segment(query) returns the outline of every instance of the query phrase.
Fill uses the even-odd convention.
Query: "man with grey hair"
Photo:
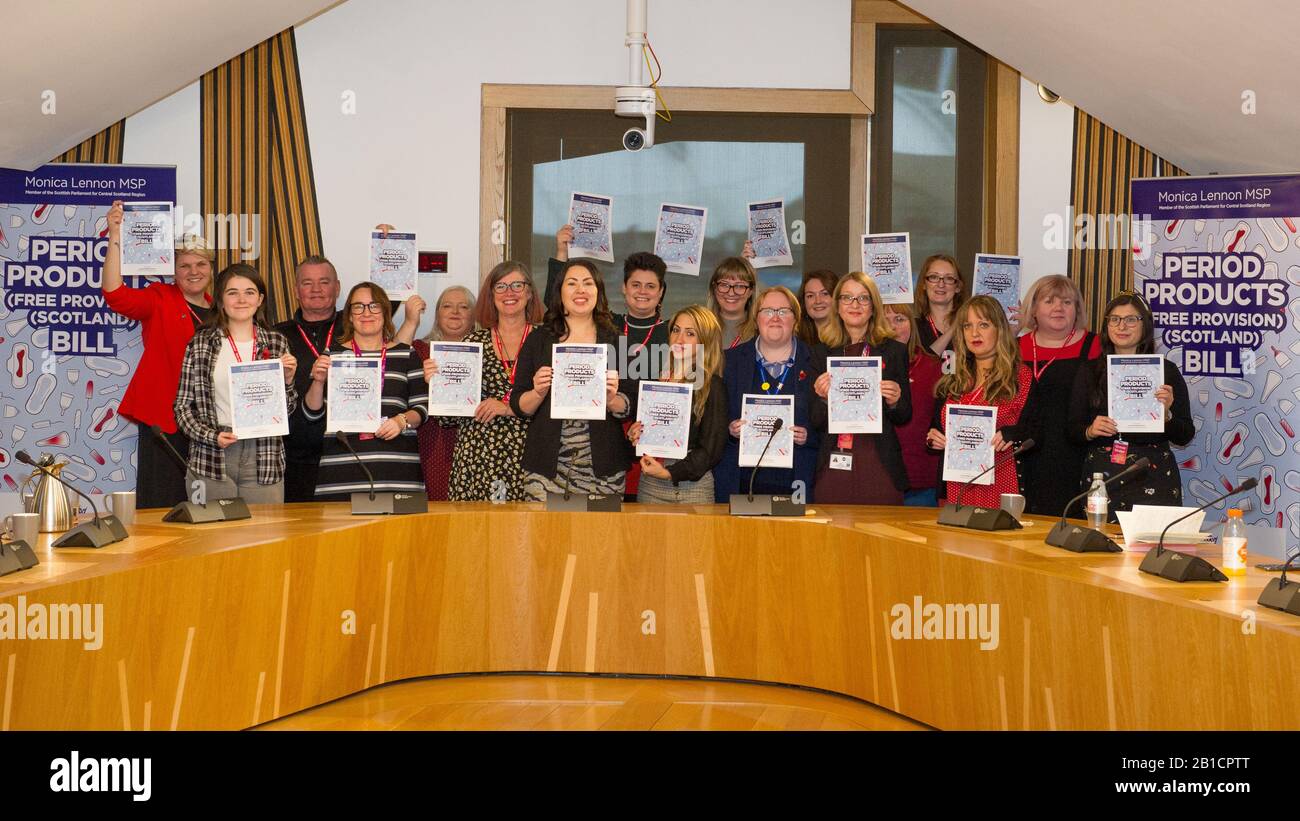
[[[336,308],[341,288],[335,267],[326,257],[312,254],[300,261],[295,270],[295,287],[299,307],[291,320],[277,324],[276,329],[288,339],[291,353],[304,366],[295,373],[295,387],[304,393],[311,385],[311,365],[320,356],[326,354],[340,331],[342,315]],[[325,434],[325,419],[314,422],[307,420],[299,407],[290,418],[290,433],[285,439],[286,467],[284,502],[314,501],[317,471]]]
[[[304,393],[311,386],[311,364],[328,353],[341,331],[342,313],[336,308],[342,287],[335,266],[325,256],[313,254],[304,258],[295,268],[295,288],[299,306],[291,320],[277,324],[276,329],[288,339],[291,353],[303,365],[295,374],[295,387]],[[286,466],[284,498],[285,503],[314,501],[318,469],[325,438],[325,418],[312,422],[304,417],[301,405],[290,418],[290,434],[285,438]],[[410,344],[415,334],[426,303],[418,296],[413,296],[405,303],[405,321],[397,331],[396,340]]]

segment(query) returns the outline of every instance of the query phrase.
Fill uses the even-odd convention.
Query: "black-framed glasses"
[[[845,294],[841,294],[839,298],[839,304],[847,306],[856,303],[861,306],[865,307],[871,305],[871,299],[870,294],[865,293],[856,296]]]
[[[740,282],[720,282],[715,285],[716,290],[724,293],[743,294],[747,293],[751,287],[748,283]]]
[[[510,283],[500,282],[496,283],[493,287],[493,291],[499,294],[503,294],[509,291],[515,293],[521,293],[528,287],[528,283],[524,281],[515,281]]]
[[[358,316],[367,312],[380,315],[383,311],[383,306],[377,302],[360,303],[362,302],[354,302],[349,305],[350,313]]]
[[[1110,327],[1116,327],[1133,328],[1140,324],[1142,320],[1141,316],[1131,315],[1124,316],[1114,315],[1107,316],[1107,322]]]
[[[948,287],[953,287],[959,282],[959,278],[949,275],[928,274],[925,278],[926,282],[933,285],[942,285]]]

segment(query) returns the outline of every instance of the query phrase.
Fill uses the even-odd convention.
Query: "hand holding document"
[[[972,295],[987,295],[992,297],[1002,305],[1009,319],[1011,309],[1020,301],[1020,282],[1021,258],[1017,256],[1007,256],[983,254],[977,254],[974,269]]]
[[[175,272],[173,206],[171,202],[139,202],[124,204],[121,231],[120,260],[122,276],[150,276],[173,277]]]
[[[874,279],[881,294],[882,302],[886,304],[911,304],[914,300],[912,276],[910,261],[910,238],[908,232],[887,234],[866,234],[861,237],[862,259],[862,270]]]
[[[827,403],[829,415],[828,432],[833,434],[848,433],[882,433],[882,400],[880,388],[882,368],[882,357],[827,357],[827,372],[831,375]]]
[[[430,358],[437,362],[438,370],[429,380],[428,412],[430,416],[473,417],[482,399],[481,391],[483,352],[482,343],[466,342],[429,342]]]
[[[994,480],[994,471],[985,472],[993,463],[995,456],[992,440],[996,432],[996,422],[997,408],[989,406],[952,404],[946,407],[946,444],[944,452],[943,481],[962,482],[972,481],[977,485],[991,485]]]
[[[552,381],[550,391],[550,414],[552,419],[598,420],[606,417],[606,378],[608,358],[607,346],[600,344],[553,344],[552,349]]]
[[[1108,394],[1108,414],[1115,422],[1119,432],[1164,432],[1165,406],[1154,395],[1164,381],[1163,357],[1159,355],[1107,355]]]
[[[744,394],[742,398],[742,419],[745,423],[741,428],[738,466],[743,467],[758,467],[760,455],[762,459],[762,467],[792,468],[794,445],[793,433],[794,417],[794,397],[787,395]],[[782,426],[768,447],[768,441],[777,418],[782,419]],[[766,446],[766,454],[762,455]]]
[[[415,234],[374,231],[370,235],[370,280],[383,288],[392,301],[404,301],[417,294],[417,266],[418,254]]]
[[[588,258],[608,262],[613,262],[612,237],[612,197],[575,192],[571,196],[569,224],[573,226],[573,239],[569,245],[569,259]]]
[[[231,363],[228,376],[232,419],[232,431],[238,439],[246,439],[289,435],[284,367],[280,359]]]
[[[330,356],[327,396],[327,413],[326,432],[331,433],[338,431],[373,434],[381,423],[381,397],[384,376],[379,359],[337,353]]]
[[[663,259],[669,272],[698,276],[703,249],[707,217],[707,208],[666,203],[661,205],[654,242],[654,253]]]
[[[690,424],[692,416],[693,388],[691,384],[650,381],[640,381],[637,410],[637,421],[641,423],[641,433],[636,446],[636,456],[649,455],[658,458],[683,459],[687,456]]]
[[[748,203],[747,208],[748,238],[755,255],[750,261],[755,269],[794,264],[786,228],[784,200],[779,199],[774,200]]]

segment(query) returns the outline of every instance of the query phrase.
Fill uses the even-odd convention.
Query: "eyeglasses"
[[[951,287],[956,285],[959,281],[957,277],[946,275],[930,274],[925,277],[926,282],[933,285],[942,285],[946,287]]]
[[[508,282],[510,283],[500,282],[496,283],[493,287],[493,291],[499,294],[503,294],[509,291],[515,293],[520,293],[528,287],[528,283],[523,281]]]
[[[1110,327],[1120,327],[1131,328],[1137,326],[1142,320],[1140,316],[1135,316],[1131,315],[1123,316],[1112,315],[1107,317],[1107,322]]]
[[[758,314],[766,319],[778,318],[783,320],[793,316],[793,310],[789,308],[763,308],[758,311]]]
[[[871,299],[870,294],[865,293],[855,296],[843,294],[839,297],[839,304],[847,306],[856,303],[861,306],[865,307],[871,304]]]
[[[751,287],[748,283],[738,282],[720,282],[715,285],[715,289],[720,292],[726,293],[741,294],[747,293]]]
[[[377,302],[367,302],[369,303],[354,302],[349,305],[350,312],[354,315],[360,315],[367,312],[380,315],[383,311],[383,306]]]

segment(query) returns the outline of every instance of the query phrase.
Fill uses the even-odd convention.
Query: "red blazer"
[[[169,434],[178,430],[173,410],[186,348],[194,333],[194,324],[191,312],[181,291],[172,283],[154,283],[143,289],[137,289],[124,285],[111,292],[104,292],[105,303],[116,312],[142,323],[143,354],[119,407],[119,413],[132,420],[148,425],[156,425]]]

